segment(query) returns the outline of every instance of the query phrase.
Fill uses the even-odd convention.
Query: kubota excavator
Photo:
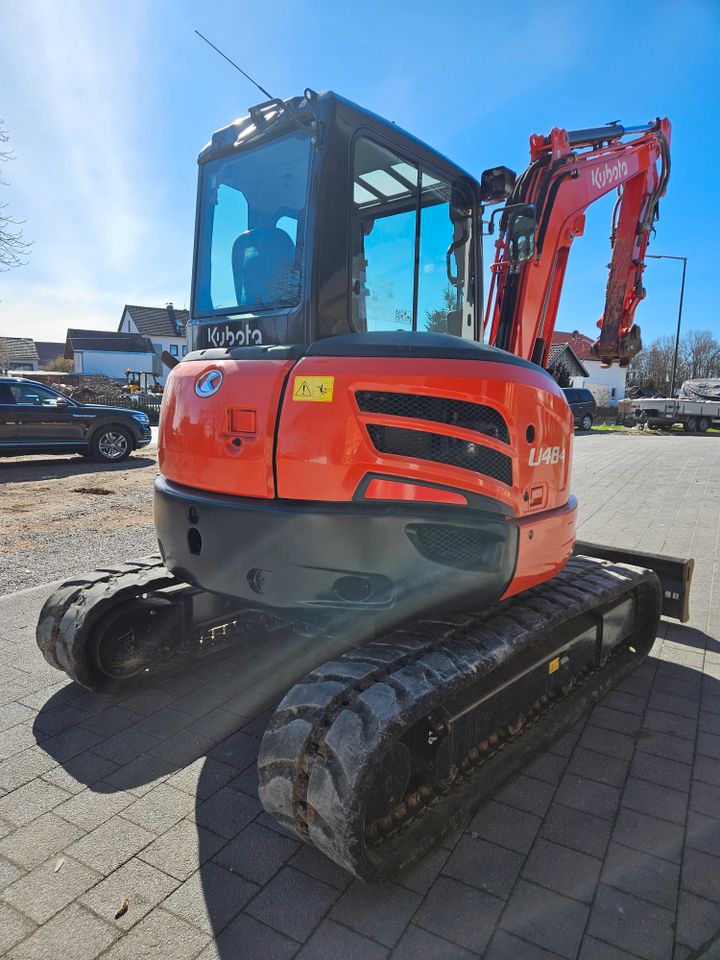
[[[648,654],[661,612],[685,620],[692,563],[575,544],[576,501],[570,490],[573,419],[562,392],[545,369],[570,246],[592,201],[616,189],[608,295],[594,352],[605,363],[627,363],[642,345],[632,317],[642,296],[643,257],[669,174],[670,123],[664,119],[636,128],[610,126],[531,138],[531,164],[518,179],[504,166],[485,171],[479,181],[395,125],[331,93],[305,92],[301,98],[267,101],[215,134],[200,155],[192,303],[191,352],[170,372],[162,403],[154,516],[161,554],[64,583],[44,605],[37,640],[47,660],[90,689],[163,670],[168,663],[281,622],[298,636],[317,638],[317,665],[283,697],[264,734],[259,760],[260,799],[277,820],[365,881],[385,878],[421,856],[489,793]],[[498,227],[488,311],[483,314],[481,234]],[[341,653],[325,664],[321,639],[339,640]],[[484,221],[486,206],[505,203]]]

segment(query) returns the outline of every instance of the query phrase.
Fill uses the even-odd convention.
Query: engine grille
[[[477,443],[467,441],[441,434],[374,424],[368,424],[367,429],[373,444],[379,452],[443,463],[473,471],[500,481],[508,485],[512,485],[512,462],[510,457]]]
[[[461,568],[496,567],[499,561],[498,554],[502,546],[502,540],[484,531],[450,525],[432,524],[415,524],[407,527],[407,534],[419,552],[436,563]]]
[[[409,417],[447,424],[490,436],[502,442],[509,443],[509,433],[507,425],[502,415],[492,408],[485,405],[439,397],[390,392],[358,391],[355,396],[361,412],[385,414],[402,417]]]

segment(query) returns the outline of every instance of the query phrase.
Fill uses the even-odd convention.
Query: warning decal
[[[296,401],[321,402],[332,402],[333,396],[334,376],[296,376],[293,383],[292,397]]]

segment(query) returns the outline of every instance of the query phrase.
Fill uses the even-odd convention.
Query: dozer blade
[[[689,598],[692,575],[694,568],[694,560],[678,558],[632,550],[610,547],[583,541],[576,541],[574,554],[612,561],[612,562],[634,565],[653,570],[660,580],[662,592],[662,614],[684,623],[689,620]]]
[[[485,798],[586,712],[612,684],[640,664],[653,645],[661,610],[660,582],[653,571],[576,556],[558,577],[487,612],[412,623],[315,669],[288,692],[273,715],[263,738],[258,764],[261,802],[276,819],[353,874],[368,882],[385,880],[419,859],[446,835],[461,826]]]

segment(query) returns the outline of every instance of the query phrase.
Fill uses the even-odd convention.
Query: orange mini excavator
[[[415,860],[649,651],[661,612],[686,620],[691,563],[575,544],[576,501],[570,490],[573,420],[562,391],[545,369],[570,246],[583,229],[585,208],[615,190],[610,273],[595,354],[602,362],[626,364],[642,345],[632,317],[642,296],[643,257],[668,180],[670,124],[664,119],[636,128],[610,126],[531,137],[531,164],[519,178],[502,166],[485,171],[479,181],[410,134],[332,93],[305,92],[301,98],[267,101],[216,134],[200,155],[189,354],[172,368],[163,397],[154,516],[161,554],[67,582],[46,601],[37,638],[47,660],[90,689],[166,669],[169,663],[282,623],[291,657],[296,636],[317,651],[312,671],[286,693],[268,724],[259,758],[260,799],[278,821],[364,880],[382,879]],[[483,311],[481,236],[498,229],[488,308]],[[327,661],[326,638],[336,638],[338,655]]]

